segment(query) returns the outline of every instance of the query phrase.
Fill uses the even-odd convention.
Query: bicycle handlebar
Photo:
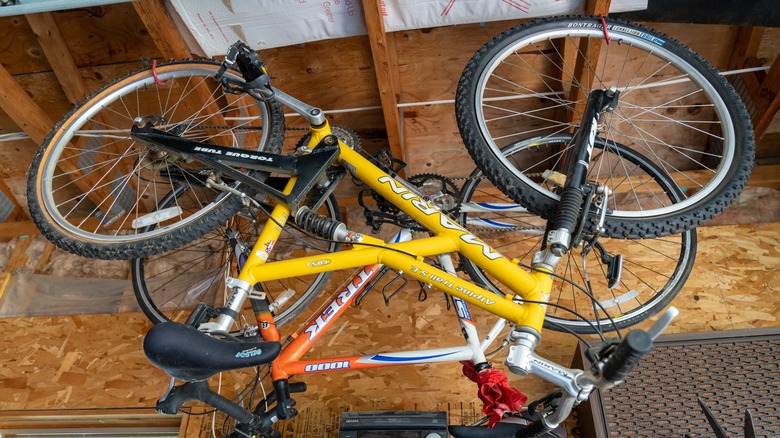
[[[639,330],[634,330],[627,334],[603,365],[600,371],[601,377],[612,384],[617,384],[623,381],[636,366],[643,356],[649,352],[652,348],[653,343],[651,338],[645,331]]]
[[[569,385],[564,385],[565,389],[554,411],[545,417],[541,417],[526,427],[514,433],[514,438],[532,438],[545,436],[567,418],[576,404],[588,397],[594,387],[605,389],[621,383],[636,366],[643,356],[652,349],[652,339],[648,333],[640,330],[631,331],[619,344],[607,344],[604,349],[606,358],[601,364],[596,364],[597,374],[585,372],[572,373],[572,369],[560,374],[573,376]]]
[[[573,407],[581,401],[586,399],[594,388],[607,389],[622,382],[636,366],[644,355],[651,351],[654,339],[665,329],[679,312],[676,308],[670,307],[654,324],[648,331],[636,330],[629,333],[618,343],[609,343],[603,346],[595,359],[594,372],[588,372],[560,367],[540,358],[529,350],[528,357],[533,359],[526,362],[529,366],[523,371],[533,373],[555,383],[564,390],[556,408],[548,416],[543,416],[515,434],[515,438],[529,438],[542,436],[556,427],[568,417]]]

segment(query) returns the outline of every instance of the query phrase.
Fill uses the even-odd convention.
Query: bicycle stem
[[[512,333],[512,340],[516,343],[511,348],[505,362],[512,373],[523,375],[534,374],[565,390],[557,408],[552,413],[540,419],[547,430],[552,430],[568,417],[572,408],[589,397],[594,388],[607,389],[621,383],[623,379],[645,352],[624,354],[631,348],[614,352],[608,357],[593,364],[597,373],[560,366],[539,356],[533,351],[539,339],[538,336],[527,331],[517,331]],[[647,336],[650,348],[653,342],[680,312],[674,307],[670,307],[646,332],[639,330],[630,333],[620,345],[631,345],[627,338],[637,334],[640,339]],[[620,367],[627,362],[629,367]]]
[[[320,126],[324,124],[326,120],[323,111],[319,108],[307,104],[301,101],[278,89],[273,89],[273,97],[278,101],[291,109],[306,119],[311,125]]]

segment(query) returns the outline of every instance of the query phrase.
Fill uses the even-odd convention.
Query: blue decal
[[[661,46],[665,44],[665,41],[651,35],[647,34],[643,32],[640,32],[640,36],[645,39],[655,43]]]
[[[493,220],[488,219],[480,218],[481,221],[488,224],[501,228],[515,228],[515,226],[505,223]]]
[[[466,303],[462,300],[458,298],[452,298],[455,304],[455,308],[458,315],[461,319],[464,319],[469,321],[473,321],[469,311]]]
[[[480,203],[475,203],[478,205],[487,208],[495,210],[501,210],[517,208],[517,205],[511,204],[502,204]]]
[[[237,353],[236,353],[235,357],[240,358],[247,358],[261,355],[262,354],[262,350],[258,348],[252,348],[252,349],[241,351]]]
[[[397,357],[378,355],[374,355],[370,360],[376,360],[390,362],[401,362],[418,361],[432,359],[451,355],[456,353],[454,352],[450,352],[437,355],[426,356],[412,357]]]

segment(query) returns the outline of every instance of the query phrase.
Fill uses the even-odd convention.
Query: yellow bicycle
[[[159,411],[173,414],[188,400],[201,400],[236,419],[235,435],[276,436],[273,424],[296,414],[291,394],[304,388],[289,381],[291,376],[351,369],[467,360],[479,375],[493,370],[484,353],[508,325],[506,366],[515,374],[536,374],[560,387],[530,426],[506,433],[518,436],[540,436],[557,427],[595,388],[607,388],[623,381],[674,315],[669,311],[647,332],[637,330],[591,349],[591,370],[573,370],[540,357],[533,350],[539,344],[557,264],[587,236],[642,237],[673,234],[695,225],[699,204],[712,214],[745,183],[753,139],[742,124],[746,119],[737,103],[724,104],[732,94],[695,56],[682,54],[672,41],[622,23],[572,17],[531,23],[504,34],[475,56],[461,82],[459,102],[480,101],[481,112],[460,106],[461,129],[472,156],[499,190],[516,196],[518,179],[541,196],[517,196],[548,219],[542,242],[527,272],[445,213],[426,193],[360,153],[358,139],[348,130],[331,128],[322,112],[271,86],[267,69],[252,50],[240,42],[232,46],[224,61],[184,61],[152,66],[108,85],[73,110],[50,134],[33,163],[28,186],[31,214],[45,235],[64,249],[97,258],[141,258],[183,246],[234,220],[239,212],[249,221],[266,208],[268,218],[251,247],[236,234],[225,232],[236,260],[236,274],[223,280],[231,292],[222,309],[199,305],[185,323],[160,320],[145,337],[144,349],[151,362],[185,384],[173,387],[158,404]],[[304,355],[384,269],[388,269],[448,294],[457,312],[466,344],[453,347],[305,360]],[[713,172],[693,197],[668,193],[672,170],[661,165],[648,166],[652,177],[639,187],[614,183],[631,179],[632,172],[601,173],[603,157],[629,155],[638,137],[646,139],[659,108],[638,110],[631,96],[652,85],[671,86],[690,82],[715,109],[707,113],[707,132],[717,132],[720,153],[704,151],[698,161]],[[523,91],[485,98],[491,79],[516,54],[535,53],[536,62],[549,62],[564,43],[580,48],[580,55],[593,52],[581,45],[606,35],[648,58],[640,65],[656,65],[646,78],[631,73],[629,82],[596,72],[587,86],[574,76],[539,73],[569,86],[526,91],[546,109],[510,109],[499,102],[530,102]],[[338,183],[346,174],[361,182],[429,236],[415,239],[411,228],[403,228],[388,242],[350,230],[323,206]],[[275,316],[296,305],[292,317],[310,302],[294,298],[295,287],[272,288],[291,279],[310,285],[315,295],[330,271],[359,268],[358,274],[294,337],[282,338]],[[207,379],[220,371],[269,365],[274,391],[250,411],[210,390]],[[280,155],[283,132],[281,104],[292,109],[310,122],[310,132],[292,155]],[[313,253],[274,260],[273,255],[290,227],[323,243]],[[544,149],[544,161],[554,162],[538,175],[507,160],[506,147],[518,147],[532,157]],[[631,187],[627,197],[642,192],[657,204],[651,210],[613,208],[622,195],[614,186]],[[478,335],[468,305],[477,306],[498,318],[485,338]],[[486,279],[481,286],[459,277],[451,255],[456,253]],[[513,117],[558,123],[505,135],[492,134],[517,124]],[[248,300],[257,324],[231,334]],[[644,144],[663,145],[679,151],[682,145],[656,135]],[[684,74],[668,78],[660,73],[669,65]],[[625,124],[633,130],[615,137],[612,127]],[[667,217],[668,228],[648,225]],[[547,103],[576,115],[556,114]],[[497,139],[515,137],[507,146]],[[504,113],[493,118],[486,108]],[[710,107],[696,101],[694,108]]]

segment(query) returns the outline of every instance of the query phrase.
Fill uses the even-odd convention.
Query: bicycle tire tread
[[[73,115],[97,96],[119,83],[149,70],[149,65],[115,79],[102,86],[76,105],[61,119],[57,122],[51,131],[47,134],[32,161],[27,181],[28,206],[31,218],[43,235],[58,247],[67,251],[84,257],[109,260],[131,259],[172,249],[199,238],[211,231],[239,211],[242,205],[241,201],[235,196],[230,196],[221,204],[194,222],[157,237],[136,242],[111,244],[103,243],[95,243],[71,237],[61,231],[49,221],[38,195],[38,174],[44,154],[49,149],[52,138]],[[271,152],[279,152],[284,136],[283,110],[278,102],[272,101],[268,106],[271,132],[268,137],[268,144],[271,149],[265,149]],[[157,65],[157,69],[173,65],[182,66],[204,64],[217,67],[221,62],[206,58],[194,58],[168,61]],[[253,173],[261,178],[266,177],[258,173]]]
[[[571,21],[588,20],[592,17],[570,15],[570,16],[543,18],[519,25],[503,32],[484,44],[469,61],[458,83],[455,102],[457,124],[469,155],[491,181],[514,201],[520,203],[534,213],[546,219],[552,219],[557,208],[557,202],[536,192],[503,167],[483,139],[473,112],[472,86],[481,73],[480,63],[490,51],[504,44],[507,39],[536,26],[565,23]],[[705,199],[682,210],[673,212],[663,216],[629,219],[607,215],[604,233],[610,237],[632,239],[667,236],[702,225],[728,208],[745,187],[754,165],[755,143],[752,128],[734,132],[737,137],[734,163],[727,176],[729,183],[718,188]],[[615,23],[634,28],[671,41],[677,51],[681,50],[703,70],[717,75],[708,77],[716,82],[718,90],[723,96],[736,127],[752,127],[752,123],[736,92],[701,55],[665,34],[642,25],[618,19],[610,19]]]

